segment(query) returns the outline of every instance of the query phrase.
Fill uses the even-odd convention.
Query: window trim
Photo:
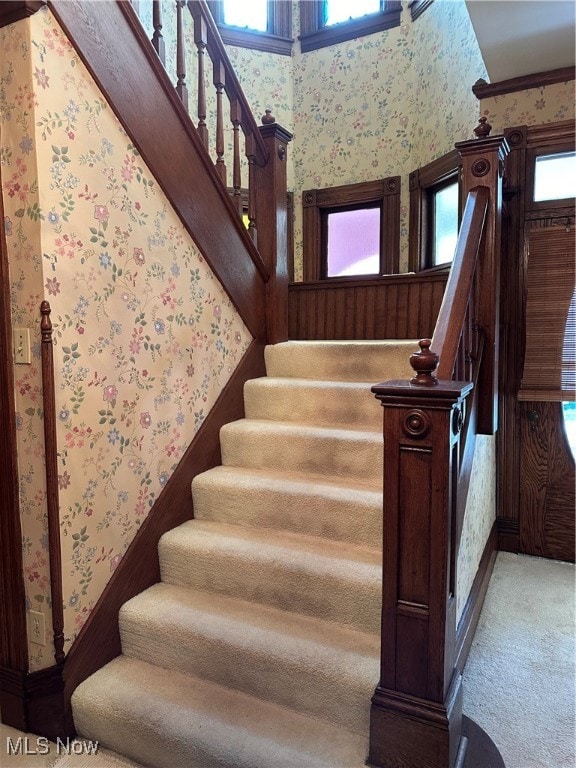
[[[303,215],[303,278],[305,282],[311,281],[354,280],[366,278],[378,278],[384,275],[397,274],[399,269],[400,227],[400,197],[401,179],[399,175],[384,179],[339,186],[330,188],[305,190],[302,197]],[[325,238],[325,222],[327,213],[361,207],[377,207],[379,204],[381,211],[380,253],[380,268],[378,274],[337,277],[327,277]]]
[[[228,25],[223,23],[223,10],[222,3],[217,0],[208,0],[208,4],[223,41],[226,45],[230,45],[283,55],[291,56],[293,43],[292,32],[292,7],[291,0],[268,0],[268,28],[266,32]]]
[[[433,269],[445,269],[451,262],[432,266],[432,229],[433,225],[432,198],[435,192],[456,180],[459,186],[459,214],[458,219],[460,224],[462,212],[461,183],[461,161],[456,149],[409,174],[410,202],[409,225],[409,271],[416,272]]]
[[[526,210],[531,212],[546,211],[550,209],[567,208],[573,209],[576,205],[576,197],[560,198],[555,198],[539,201],[534,201],[535,182],[536,158],[551,155],[555,155],[575,151],[575,145],[573,141],[559,142],[556,141],[547,147],[528,148],[526,155]]]
[[[299,39],[302,53],[308,52],[396,27],[400,25],[402,6],[401,0],[382,0],[383,7],[380,12],[368,15],[337,24],[328,26],[324,25],[324,0],[307,0],[300,3],[300,32]]]

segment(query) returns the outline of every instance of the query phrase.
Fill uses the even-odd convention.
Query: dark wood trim
[[[409,178],[410,201],[409,206],[409,271],[417,272],[430,267],[432,216],[432,197],[437,187],[451,179],[460,181],[461,165],[458,153],[455,149],[445,155],[411,172]],[[460,201],[460,214],[462,207],[462,201]]]
[[[386,0],[384,10],[379,13],[369,14],[365,16],[330,26],[322,26],[322,18],[320,10],[321,0],[309,0],[300,4],[301,12],[301,33],[299,37],[302,53],[308,52],[396,27],[400,25],[402,5],[398,0]]]
[[[20,672],[28,670],[27,628],[26,621],[26,601],[23,570],[22,539],[19,499],[19,482],[17,454],[16,410],[14,392],[14,378],[12,346],[12,323],[10,301],[10,279],[2,198],[0,194],[0,401],[2,405],[2,427],[0,431],[0,650],[0,666]],[[5,723],[5,696],[0,685],[0,712]]]
[[[121,652],[118,618],[119,609],[129,599],[160,580],[160,573],[157,547],[160,536],[193,516],[191,482],[194,476],[221,463],[219,432],[223,424],[244,417],[243,387],[246,380],[265,375],[263,345],[255,340],[248,350],[229,381],[139,530],[67,655],[64,666],[65,698],[68,707],[71,693],[86,678]]]
[[[493,571],[498,549],[498,526],[495,520],[483,551],[476,575],[473,582],[471,590],[458,623],[456,634],[456,667],[463,673],[475,633],[491,576]]]
[[[50,0],[49,6],[141,154],[143,159],[234,304],[252,335],[257,338],[263,338],[265,326],[265,268],[209,158],[185,109],[130,4],[123,2],[108,2],[104,14],[102,4],[71,0]]]
[[[379,274],[384,275],[397,273],[399,268],[400,230],[400,200],[401,180],[398,175],[382,179],[319,189],[305,190],[302,195],[303,219],[303,263],[304,279],[309,282],[323,279],[330,282],[341,278],[326,277],[326,235],[323,230],[327,213],[352,207],[359,207],[379,204],[381,212],[380,257]]]
[[[33,672],[18,671],[5,667],[0,667],[0,695],[2,699],[2,722],[19,730],[43,736],[54,740],[58,737],[73,735],[74,728],[70,713],[64,706],[64,687],[62,675],[62,665],[55,665],[48,668]]]
[[[425,11],[433,2],[433,0],[411,0],[409,3],[409,7],[411,15],[411,20],[414,21],[421,15],[425,12]]]
[[[369,279],[335,278],[331,280],[290,284],[288,296],[289,306],[289,338],[305,340],[320,339],[383,339],[398,338],[417,339],[431,336],[442,301],[448,274],[448,269],[410,275],[406,274],[390,275]]]
[[[22,19],[29,17],[35,13],[46,4],[47,0],[3,0],[0,4],[0,28],[16,22]]]
[[[474,94],[478,99],[482,99],[516,92],[574,80],[576,70],[574,66],[571,66],[509,79],[494,83],[488,83],[484,80],[480,79],[471,87]]]
[[[41,302],[41,358],[45,461],[45,468],[47,503],[47,517],[50,578],[50,586],[55,664],[61,664],[64,659],[64,630],[60,525],[60,512],[58,474],[58,450],[56,428],[56,416],[52,324],[50,317],[51,310],[49,302],[45,300]]]
[[[267,32],[232,26],[225,24],[223,20],[222,5],[218,0],[208,0],[208,5],[218,29],[223,42],[227,45],[237,46],[270,53],[291,56],[293,44],[292,33],[292,9],[291,0],[268,0],[268,28]]]
[[[515,553],[519,553],[520,542],[519,519],[512,519],[509,517],[497,517],[498,543],[498,550],[511,552]]]

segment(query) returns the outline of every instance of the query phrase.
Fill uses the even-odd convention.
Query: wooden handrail
[[[436,375],[441,379],[452,379],[469,304],[472,294],[479,252],[489,199],[489,191],[487,187],[478,186],[469,192],[463,215],[454,258],[432,340],[432,349],[438,355],[440,360]]]
[[[41,346],[44,432],[45,442],[45,459],[50,579],[51,591],[54,657],[57,664],[64,662],[64,628],[59,506],[55,393],[52,330],[52,325],[50,317],[51,309],[49,302],[44,300],[41,304]]]

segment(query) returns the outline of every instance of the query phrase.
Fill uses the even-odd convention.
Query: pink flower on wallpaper
[[[60,284],[56,278],[48,278],[45,284],[45,287],[49,295],[57,296],[60,292]]]
[[[110,559],[110,570],[111,572],[115,571],[115,570],[119,564],[122,558],[122,554],[116,554],[115,556]]]
[[[152,423],[152,419],[149,412],[143,412],[140,416],[140,424],[143,428],[147,428],[146,429],[150,427]]]
[[[103,205],[95,205],[94,210],[94,218],[100,221],[104,222],[108,220],[109,216],[109,212],[107,206]]]
[[[133,257],[136,264],[140,266],[145,263],[145,257],[143,249],[139,247],[135,247],[133,250]]]
[[[35,77],[38,85],[44,89],[49,88],[49,77],[46,73],[44,68],[40,70],[35,66],[34,78]]]
[[[62,472],[64,473],[58,475],[58,484],[60,489],[67,489],[70,484],[71,478],[67,471]]]
[[[115,402],[118,392],[116,385],[109,385],[104,387],[103,394],[103,400],[109,402]]]

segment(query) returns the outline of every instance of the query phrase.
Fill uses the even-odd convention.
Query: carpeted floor
[[[575,568],[571,564],[502,552],[498,556],[464,676],[464,712],[486,731],[499,749],[507,768],[572,768],[576,765],[575,636]]]

